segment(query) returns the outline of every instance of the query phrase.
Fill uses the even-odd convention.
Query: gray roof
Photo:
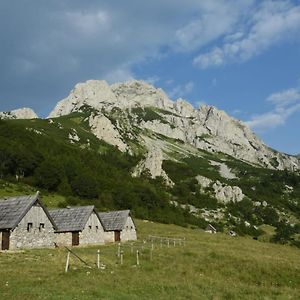
[[[106,231],[123,230],[127,219],[130,214],[130,210],[122,210],[120,211],[100,212],[98,212],[98,213]]]
[[[39,198],[39,191],[34,195],[29,195],[13,197],[5,199],[0,199],[0,229],[14,229],[20,222],[33,205],[37,203],[40,205],[48,217],[55,229],[56,227],[54,222],[46,208],[42,203]]]
[[[63,232],[82,231],[86,225],[87,221],[94,210],[95,214],[99,217],[93,205],[91,206],[73,207],[69,208],[50,210],[49,212],[52,217],[57,225],[58,229],[56,230],[59,232]]]

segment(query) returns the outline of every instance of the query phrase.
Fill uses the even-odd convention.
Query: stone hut
[[[137,240],[136,227],[133,220],[131,216],[130,210],[123,210],[119,211],[104,212],[98,213],[102,222],[104,226],[105,234],[105,242],[109,242],[128,241]]]
[[[100,219],[96,211],[94,206],[83,206],[81,207],[74,207],[62,209],[50,210],[50,214],[54,221],[57,225],[56,236],[55,241],[57,246],[72,246],[94,244],[104,244],[104,228]]]
[[[14,197],[0,200],[0,238],[1,246],[0,250],[4,250],[26,248],[33,248],[54,247],[54,233],[56,229],[56,225],[45,206],[43,204],[40,199],[39,192],[34,195],[30,195]]]
[[[217,231],[215,227],[213,225],[209,224],[208,224],[205,230],[205,232],[210,233],[215,233],[213,234],[217,233]]]

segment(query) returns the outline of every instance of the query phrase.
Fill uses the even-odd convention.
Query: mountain
[[[134,151],[126,140],[130,137],[137,139],[149,152],[148,159],[158,157],[158,151],[165,154],[160,157],[167,156],[168,148],[167,144],[149,136],[149,132],[157,134],[180,141],[195,148],[211,152],[222,152],[238,159],[268,168],[296,170],[300,169],[300,162],[299,158],[278,152],[268,147],[242,122],[230,117],[224,112],[212,106],[204,105],[197,109],[183,99],[179,99],[174,102],[161,90],[154,87],[143,81],[132,81],[114,84],[110,86],[104,81],[91,80],[84,83],[77,84],[68,97],[58,103],[54,110],[50,113],[49,118],[54,118],[85,110],[89,107],[91,111],[89,118],[89,124],[95,135],[107,142],[116,146],[122,151]],[[160,172],[153,169],[152,176]],[[156,155],[151,155],[152,151],[156,151]]]
[[[260,226],[266,224],[277,227],[300,223],[300,190],[299,157],[289,155],[278,152],[265,145],[244,123],[229,116],[223,111],[212,106],[204,105],[196,109],[183,99],[172,100],[162,91],[143,81],[132,81],[110,85],[104,81],[93,80],[77,84],[68,97],[58,103],[47,119],[28,120],[24,119],[0,120],[0,177],[8,181],[16,180],[48,191],[63,194],[66,200],[60,206],[89,203],[93,203],[100,209],[121,209],[130,208],[137,217],[163,222],[204,227],[209,222],[220,228],[235,229],[240,234],[258,235],[262,233]]]
[[[14,110],[7,112],[0,112],[0,119],[35,119],[39,117],[37,115],[32,109],[28,108],[22,108]]]

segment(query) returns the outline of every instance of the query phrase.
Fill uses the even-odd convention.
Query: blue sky
[[[248,124],[267,144],[276,149],[291,154],[300,153],[300,9],[300,2],[289,0],[268,1],[242,0],[178,0],[150,1],[130,0],[124,1],[34,0],[0,0],[0,112],[22,107],[31,107],[41,116],[45,117],[59,100],[65,97],[77,82],[93,79],[105,79],[111,83],[131,79],[144,79],[164,89],[172,99],[182,97],[197,107],[201,103],[214,105]]]

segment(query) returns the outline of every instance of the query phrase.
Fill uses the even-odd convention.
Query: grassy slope
[[[187,229],[171,225],[164,225],[141,221],[137,221],[138,231],[140,241],[134,245],[141,250],[141,240],[146,238],[148,234],[154,234],[168,236],[184,236],[188,240],[185,247],[170,247],[155,245],[152,262],[149,261],[149,244],[145,244],[141,256],[141,267],[135,267],[134,256],[130,254],[130,244],[124,244],[124,265],[120,266],[115,255],[116,245],[100,246],[102,261],[106,266],[106,270],[88,269],[71,257],[71,270],[65,275],[64,268],[66,253],[64,249],[46,250],[34,250],[15,253],[0,253],[0,291],[1,299],[134,299],[295,299],[299,296],[300,276],[300,257],[299,250],[291,247],[263,243],[245,238],[232,238],[222,234],[212,235],[199,231]],[[96,247],[87,247],[74,250],[91,264],[95,261]]]

